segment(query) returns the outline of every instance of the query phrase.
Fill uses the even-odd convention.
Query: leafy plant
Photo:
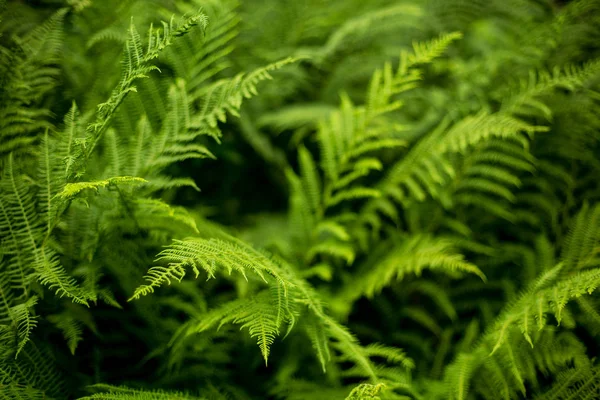
[[[521,0],[476,2],[424,0],[409,3],[385,0],[247,2],[202,0],[147,1],[41,0],[37,2],[0,1],[0,239],[0,399],[520,399],[593,399],[599,397],[598,352],[600,264],[599,143],[600,135],[600,3],[595,0],[564,2]]]

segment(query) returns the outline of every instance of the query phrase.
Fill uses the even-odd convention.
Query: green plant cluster
[[[599,399],[600,269],[600,0],[507,0],[64,0],[0,1],[0,399],[238,399],[339,400]]]

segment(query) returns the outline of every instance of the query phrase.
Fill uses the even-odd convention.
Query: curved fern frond
[[[439,270],[450,274],[463,273],[475,274],[485,281],[485,276],[477,266],[465,260],[463,256],[455,251],[452,240],[444,238],[437,238],[424,235],[414,235],[404,238],[395,238],[385,245],[385,251],[381,249],[365,262],[365,267],[358,274],[352,289],[351,299],[356,299],[363,295],[372,296],[386,286],[390,285],[393,280],[401,280],[408,274],[420,275],[424,269]]]
[[[272,278],[286,289],[294,285],[286,280],[281,274],[279,265],[264,255],[238,240],[232,239],[227,241],[219,239],[206,239],[194,238],[181,241],[177,240],[157,256],[157,261],[163,261],[169,263],[165,266],[156,266],[151,268],[146,276],[147,284],[137,288],[130,300],[137,299],[152,292],[165,283],[170,284],[172,280],[181,281],[186,273],[186,267],[191,267],[197,279],[201,269],[205,271],[209,279],[214,277],[220,267],[230,274],[234,271],[239,272],[246,280],[248,272],[254,274],[267,284]]]
[[[287,305],[288,301],[287,297],[281,297],[273,296],[271,291],[264,291],[250,299],[239,300],[235,300],[211,311],[208,315],[202,316],[200,322],[192,324],[186,331],[186,335],[204,331],[217,324],[220,327],[228,323],[232,323],[240,325],[240,329],[248,328],[248,331],[251,337],[256,339],[266,366],[267,364],[271,346],[276,338],[280,333],[280,329],[283,321],[293,319],[293,315],[289,314]]]
[[[600,72],[600,60],[593,60],[582,66],[569,65],[564,68],[555,67],[552,71],[539,70],[530,72],[527,80],[522,80],[516,88],[512,88],[513,95],[502,94],[502,110],[515,115],[532,116],[541,116],[549,120],[552,118],[552,110],[545,104],[536,98],[548,93],[555,88],[559,88],[573,91],[579,87],[583,86],[589,79]]]
[[[447,201],[443,197],[444,188],[457,176],[456,166],[451,162],[451,155],[463,153],[476,144],[496,138],[510,139],[519,142],[525,141],[523,134],[532,135],[537,132],[547,131],[546,127],[531,125],[506,114],[481,112],[477,115],[464,118],[449,128],[449,119],[444,120],[428,135],[417,143],[404,158],[390,168],[385,178],[380,181],[377,188],[382,193],[382,198],[369,201],[365,206],[362,219],[375,227],[379,224],[379,213],[388,214],[385,199],[391,199],[406,207],[414,200],[421,202],[429,196],[438,199],[447,207]],[[487,180],[472,183],[479,189],[490,190],[513,199],[511,193]],[[497,155],[492,152],[480,161],[502,162],[508,158],[513,162],[514,157],[507,155]],[[516,159],[513,165],[520,169],[531,169],[527,162]],[[497,207],[493,209],[502,215],[502,209]]]

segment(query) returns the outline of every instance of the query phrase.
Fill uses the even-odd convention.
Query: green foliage
[[[569,1],[497,0],[340,1],[284,0],[277,2],[225,0],[48,0],[0,2],[0,399],[428,399],[597,399],[600,387],[597,336],[600,331],[600,192],[596,181],[600,173],[600,3],[596,0]]]
[[[158,400],[162,399],[185,400],[200,400],[203,398],[188,395],[178,392],[155,390],[152,391],[138,390],[125,387],[118,387],[109,385],[99,384],[90,387],[90,390],[101,391],[88,396],[80,398],[80,400],[103,399],[120,399],[124,400],[131,399],[139,399]]]

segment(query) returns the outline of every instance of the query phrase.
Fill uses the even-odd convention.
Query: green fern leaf
[[[201,239],[188,239],[184,241],[177,240],[168,248],[157,255],[157,261],[165,261],[169,263],[166,267],[158,266],[150,268],[146,277],[148,284],[138,287],[130,300],[135,299],[153,292],[155,288],[165,283],[171,284],[171,280],[180,281],[186,275],[185,267],[191,267],[197,278],[200,272],[199,267],[207,273],[209,279],[214,277],[218,267],[222,267],[230,274],[234,271],[239,272],[247,279],[247,273],[254,273],[267,284],[272,277],[285,287],[292,286],[290,282],[285,281],[280,272],[280,267],[267,257],[241,242],[236,240],[226,241],[218,239]]]

